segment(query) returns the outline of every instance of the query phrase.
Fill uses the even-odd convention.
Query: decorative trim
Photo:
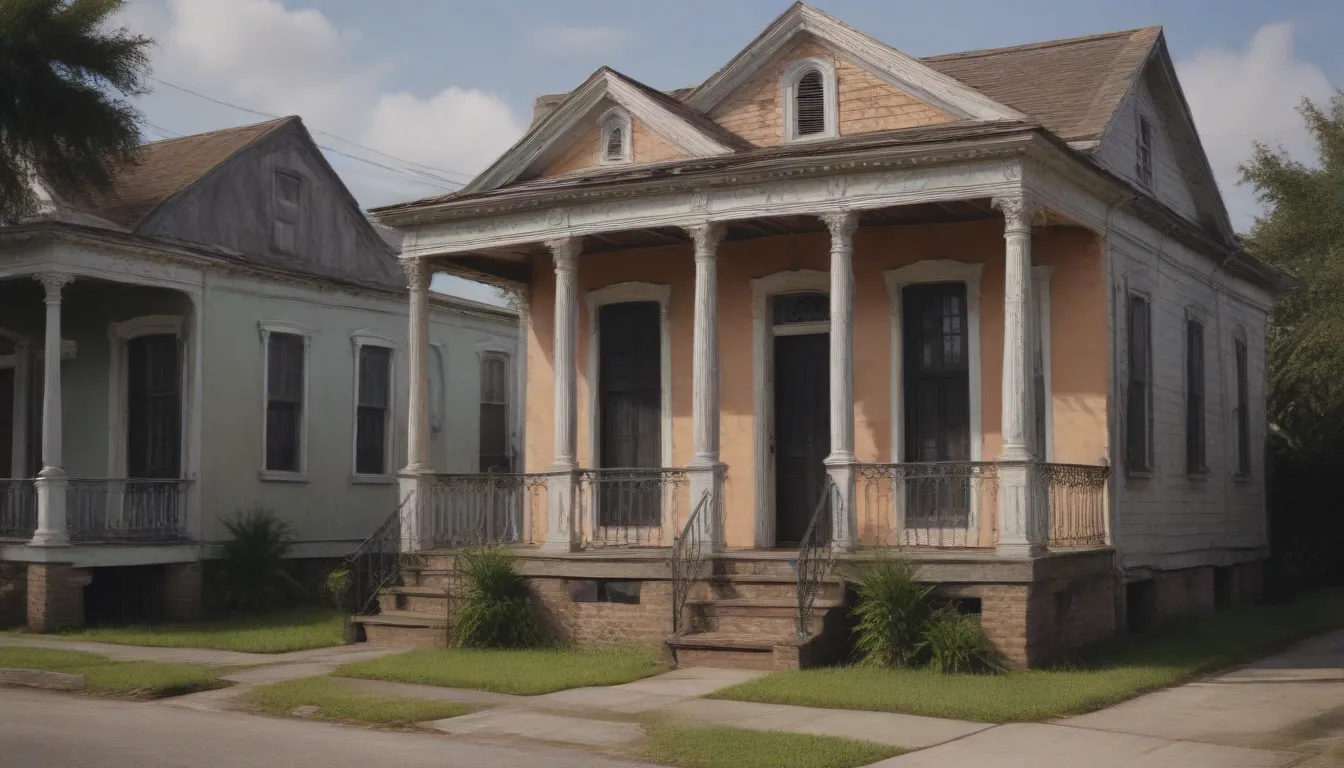
[[[599,140],[596,161],[596,165],[608,165],[623,164],[631,162],[633,153],[633,138],[632,121],[628,112],[619,107],[612,107],[603,114],[599,121]],[[617,158],[610,158],[607,152],[609,136],[613,130],[622,131],[621,156]]]
[[[774,330],[769,305],[769,299],[776,295],[805,291],[830,295],[830,272],[818,270],[792,270],[774,273],[751,280],[753,300],[753,410],[755,505],[755,546],[759,548],[773,547],[775,542],[775,454],[771,449],[774,427],[773,351]],[[817,324],[812,332],[823,332],[821,324]],[[824,332],[829,332],[829,324],[825,324]]]
[[[968,337],[968,407],[970,426],[970,461],[983,461],[983,392],[981,322],[981,281],[984,264],[949,260],[924,260],[900,268],[883,271],[889,299],[890,355],[891,462],[898,463],[904,462],[904,428],[903,329],[903,287],[924,283],[957,282],[964,283],[966,288]]]
[[[351,338],[353,357],[353,383],[351,413],[351,483],[371,483],[394,482],[396,478],[396,458],[394,446],[399,442],[396,427],[397,422],[398,364],[398,355],[401,345],[400,340],[377,329],[362,328],[353,332]],[[359,389],[361,350],[365,346],[389,349],[388,384],[388,401],[385,414],[384,471],[380,473],[359,473],[357,467]],[[308,378],[305,366],[305,383]]]
[[[671,293],[671,285],[640,282],[624,282],[589,291],[585,295],[588,320],[587,371],[588,395],[589,464],[594,467],[600,466],[599,364],[600,329],[598,321],[598,310],[606,304],[646,301],[658,302],[660,310],[660,420],[661,462],[663,467],[673,466],[672,377],[670,327],[668,309]]]
[[[188,356],[184,338],[184,317],[175,315],[147,315],[108,325],[109,353],[108,378],[108,395],[109,435],[107,473],[108,477],[125,477],[127,472],[127,434],[129,421],[127,342],[142,337],[156,335],[171,335],[179,340],[180,431],[179,462],[184,471],[187,465],[187,427],[191,406],[187,361]]]
[[[261,345],[262,370],[261,401],[259,478],[264,481],[308,482],[308,432],[311,401],[310,393],[311,377],[311,339],[318,329],[290,321],[258,321],[258,327]],[[269,337],[273,332],[300,336],[303,340],[303,380],[299,430],[299,471],[270,470],[266,466],[266,449],[267,443],[266,430],[269,396]]]
[[[790,8],[748,46],[683,100],[695,110],[706,114],[732,93],[799,34],[808,33],[888,83],[905,91],[920,101],[936,106],[956,118],[989,121],[1015,121],[1027,119],[1025,115],[993,100],[957,80],[850,27],[828,15],[799,3]]]
[[[786,142],[801,142],[830,139],[838,137],[838,94],[837,79],[834,64],[829,60],[818,58],[809,58],[796,61],[786,68],[781,78],[782,99]],[[811,71],[816,71],[821,75],[823,86],[824,129],[821,133],[798,136],[797,131],[797,86],[800,79]]]

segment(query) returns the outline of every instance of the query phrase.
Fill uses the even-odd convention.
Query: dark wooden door
[[[660,306],[655,302],[630,302],[603,306],[599,311],[599,368],[600,468],[626,471],[599,473],[598,519],[601,526],[659,525],[661,518],[659,472],[627,471],[661,467],[661,351]]]
[[[181,477],[181,371],[178,339],[171,335],[153,335],[132,339],[127,346],[127,473],[130,478],[175,479]]]
[[[825,477],[824,460],[830,451],[829,406],[829,337],[826,333],[776,337],[774,341],[774,401],[776,542],[778,546],[796,545],[802,540],[820,495]]]
[[[11,368],[0,370],[0,477],[9,477],[12,469],[13,423],[15,385],[15,370]]]
[[[969,345],[965,285],[960,283],[910,285],[903,290],[903,382],[905,406],[905,462],[962,462],[970,460],[969,379]],[[907,524],[913,526],[955,526],[964,524],[969,508],[969,476],[966,471],[920,472],[913,474],[907,489]]]

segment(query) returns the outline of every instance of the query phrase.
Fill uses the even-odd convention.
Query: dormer
[[[836,70],[832,59],[824,58],[805,58],[793,62],[785,69],[781,81],[785,142],[791,142],[833,138],[838,134],[838,107]]]

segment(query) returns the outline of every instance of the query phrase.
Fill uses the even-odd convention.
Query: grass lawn
[[[487,650],[450,648],[414,651],[341,666],[333,673],[339,676],[386,680],[525,695],[536,695],[578,687],[616,685],[663,672],[666,668],[650,651],[638,648],[598,649]]]
[[[313,716],[317,718],[385,725],[403,725],[458,716],[470,712],[469,708],[458,703],[384,696],[351,690],[330,677],[312,677],[275,683],[254,688],[240,697],[240,702],[246,706],[271,715],[290,715],[299,707],[316,705],[319,709]]]
[[[995,675],[944,675],[924,670],[885,670],[849,667],[782,672],[718,691],[713,698],[834,708],[887,711],[988,722],[1024,722],[1092,711],[1154,689],[1169,686],[1213,670],[1225,668],[1316,633],[1344,626],[1344,590],[1320,593],[1292,604],[1221,611],[1159,632],[1140,636],[1122,636],[1093,648],[1070,666]]]
[[[117,694],[132,694],[150,697],[162,697],[222,687],[228,684],[216,677],[213,670],[202,665],[139,661],[113,661],[100,655],[46,648],[8,647],[0,649],[0,668],[26,669],[52,671],[85,675],[86,690],[96,693]]]
[[[637,756],[652,762],[689,768],[855,768],[903,753],[899,748],[862,741],[834,737],[762,731],[725,727],[702,727],[667,724],[648,725],[649,741]]]
[[[91,627],[62,633],[67,637],[80,640],[141,646],[199,648],[260,653],[276,653],[340,645],[344,644],[343,615],[328,609],[304,608],[257,616],[217,619],[195,622],[172,623],[119,627]]]

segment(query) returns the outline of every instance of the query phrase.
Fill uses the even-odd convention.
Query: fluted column
[[[853,333],[853,237],[858,225],[857,212],[846,211],[827,214],[822,217],[830,233],[830,452],[825,462],[838,493],[837,503],[840,507],[833,510],[833,544],[838,549],[850,550],[857,546],[856,512],[853,501],[855,484],[854,466]]]
[[[63,466],[62,433],[61,342],[61,308],[63,287],[73,280],[72,276],[56,273],[35,275],[45,290],[46,318],[44,352],[44,381],[41,455],[43,466],[35,482],[38,500],[38,517],[36,530],[29,544],[36,546],[58,546],[68,544],[66,520],[66,498],[67,480]]]
[[[412,258],[401,261],[408,283],[408,330],[407,337],[409,385],[407,464],[398,475],[401,525],[401,550],[408,553],[422,549],[421,521],[427,511],[428,489],[432,472],[428,358],[429,344],[429,288],[432,272],[425,260]]]
[[[707,541],[715,551],[722,547],[722,489],[720,479],[723,467],[719,460],[720,430],[720,375],[718,342],[717,281],[717,248],[724,235],[724,227],[720,224],[709,222],[687,228],[694,244],[695,287],[693,351],[693,428],[694,456],[689,467],[690,504],[692,511],[708,493],[707,502],[698,520],[701,541]]]
[[[1002,449],[1000,454],[999,485],[998,552],[1008,556],[1030,556],[1042,548],[1043,530],[1042,505],[1035,488],[1036,473],[1028,432],[1032,419],[1033,400],[1031,384],[1033,327],[1031,307],[1031,226],[1039,211],[1034,202],[1022,195],[996,197],[993,204],[1003,212],[1005,225],[1004,336],[1002,379]]]
[[[550,551],[572,551],[577,544],[575,489],[577,412],[576,355],[577,321],[577,264],[581,243],[576,237],[549,241],[547,245],[552,254],[555,272],[553,361],[554,369],[554,458],[548,483],[548,526],[543,549]]]

